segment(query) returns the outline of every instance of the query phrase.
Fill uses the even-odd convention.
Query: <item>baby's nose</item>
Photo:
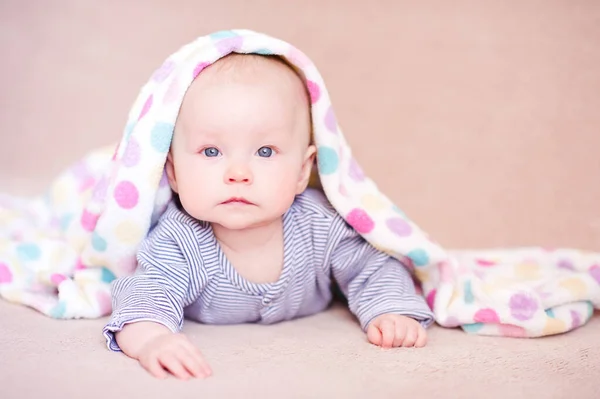
[[[225,183],[230,184],[238,183],[251,184],[253,180],[251,171],[246,167],[242,165],[235,165],[229,169],[225,177]]]

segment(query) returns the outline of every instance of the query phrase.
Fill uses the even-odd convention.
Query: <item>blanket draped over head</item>
[[[600,254],[569,249],[517,248],[470,251],[448,251],[433,241],[365,175],[356,161],[337,121],[322,76],[308,57],[290,44],[267,35],[247,30],[230,30],[199,37],[167,58],[142,88],[129,113],[122,137],[116,146],[92,151],[57,177],[43,196],[31,198],[0,197],[0,295],[8,301],[25,305],[53,318],[97,318],[111,313],[110,283],[114,278],[131,274],[136,269],[136,250],[172,198],[172,193],[165,177],[164,167],[179,109],[186,91],[194,79],[206,67],[232,52],[279,55],[304,75],[311,101],[314,139],[317,149],[316,182],[340,215],[373,246],[403,261],[414,274],[420,289],[435,314],[436,322],[443,327],[460,327],[470,333],[519,337],[537,337],[566,332],[585,324],[600,305]]]

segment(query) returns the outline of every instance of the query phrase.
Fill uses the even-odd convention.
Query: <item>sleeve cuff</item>
[[[115,338],[115,333],[121,331],[126,324],[144,321],[152,322],[160,324],[164,326],[174,333],[181,331],[181,323],[178,323],[175,319],[171,320],[163,318],[155,314],[140,314],[131,315],[126,317],[120,314],[113,314],[108,324],[105,325],[103,329],[103,336],[105,336],[107,348],[111,351],[116,352],[120,352],[121,350]]]
[[[434,314],[428,306],[423,298],[416,295],[412,297],[401,300],[403,301],[391,300],[387,300],[379,301],[375,304],[364,309],[358,316],[361,327],[365,333],[372,320],[384,314],[395,314],[405,316],[413,319],[417,321],[425,328],[430,327],[435,322]],[[413,306],[403,306],[402,302],[405,302]]]

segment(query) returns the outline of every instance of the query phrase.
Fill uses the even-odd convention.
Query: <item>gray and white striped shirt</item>
[[[138,268],[135,274],[117,279],[112,283],[113,313],[103,332],[110,350],[120,350],[114,338],[114,332],[119,331],[127,323],[138,321],[153,321],[164,325],[174,332],[180,331],[185,318],[204,323],[216,324],[251,323],[269,324],[315,314],[327,308],[332,298],[331,283],[334,279],[348,300],[349,308],[365,331],[371,319],[385,313],[402,314],[417,320],[426,327],[433,323],[433,314],[422,296],[416,293],[412,277],[399,261],[374,248],[363,238],[336,212],[322,193],[308,188],[303,194],[297,196],[293,204],[283,217],[284,241],[284,255],[283,268],[279,279],[272,283],[253,283],[240,276],[226,258],[213,233],[210,224],[195,219],[171,203],[155,227],[141,245],[138,255]]]

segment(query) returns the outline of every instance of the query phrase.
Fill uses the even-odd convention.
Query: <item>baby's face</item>
[[[171,187],[178,193],[184,209],[195,218],[217,224],[230,229],[243,229],[268,223],[280,217],[291,205],[295,196],[306,188],[315,151],[314,146],[309,145],[310,129],[309,103],[303,83],[287,66],[271,59],[236,55],[223,66],[217,63],[203,71],[192,84],[186,94],[179,114],[167,167]]]

